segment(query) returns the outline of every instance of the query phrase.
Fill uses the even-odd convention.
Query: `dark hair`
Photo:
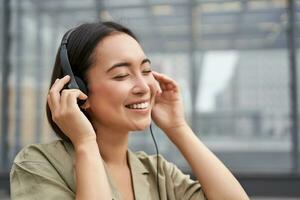
[[[127,34],[132,37],[137,41],[138,41],[137,37],[132,33],[132,31],[120,24],[113,22],[98,22],[94,23],[86,23],[82,24],[75,29],[70,36],[68,42],[67,48],[68,56],[71,66],[74,75],[80,78],[87,84],[86,74],[88,70],[95,61],[94,56],[94,50],[98,43],[102,41],[105,37],[109,36],[114,33],[123,33]],[[62,78],[63,74],[62,71],[62,67],[60,59],[60,47],[59,47],[56,58],[52,74],[51,81],[49,88],[50,89],[54,82],[58,78]],[[53,120],[51,112],[47,102],[46,105],[46,109],[47,119],[52,129],[53,129],[57,136],[66,141],[70,141],[70,139],[64,134]],[[90,119],[87,112],[82,109],[80,110]]]

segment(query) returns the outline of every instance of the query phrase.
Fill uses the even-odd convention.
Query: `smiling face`
[[[93,121],[93,125],[97,127],[100,126],[112,129],[127,131],[142,130],[148,127],[151,121],[151,110],[154,103],[155,95],[157,91],[157,84],[151,72],[150,62],[147,58],[138,42],[129,35],[122,33],[115,33],[103,39],[94,50],[94,64],[87,73],[89,92],[88,98],[89,106],[89,111]]]

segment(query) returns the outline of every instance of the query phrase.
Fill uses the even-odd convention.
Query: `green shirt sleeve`
[[[27,147],[20,152],[16,158],[11,169],[10,176],[11,199],[14,200],[59,200],[57,199],[71,200],[75,199],[75,194],[68,186],[63,178],[52,164],[47,159],[44,155],[35,148]]]

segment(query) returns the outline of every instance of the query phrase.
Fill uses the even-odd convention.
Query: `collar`
[[[149,172],[148,170],[142,162],[135,153],[134,153],[129,150],[128,151],[128,157],[129,165],[131,173],[134,191],[135,199],[145,199],[150,197],[150,187],[148,178]]]
[[[150,187],[148,178],[149,172],[149,171],[141,161],[136,153],[134,153],[128,149],[127,152],[127,157],[131,173],[132,180],[133,184],[135,199],[144,199],[151,196],[150,193]],[[108,172],[107,168],[106,170],[106,166],[104,163],[104,165],[112,193],[112,198],[115,200],[120,200],[122,199],[120,194],[115,186],[113,179]],[[75,156],[74,147],[72,143],[66,142],[64,142],[67,152],[71,155],[73,162],[73,167],[75,164]],[[72,191],[76,191],[76,180],[75,169],[73,174],[74,174],[72,183],[70,186],[72,190]]]
[[[130,169],[131,167],[131,173],[134,172],[136,174],[149,174],[149,171],[148,170],[142,162],[135,153],[134,153],[130,150],[128,148],[127,153],[128,158]]]

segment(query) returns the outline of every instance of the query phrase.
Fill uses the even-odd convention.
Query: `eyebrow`
[[[114,64],[105,72],[107,73],[114,69],[118,67],[129,67],[132,65],[128,62],[121,62],[119,63]],[[141,65],[144,65],[142,64],[149,62],[147,63],[151,64],[151,61],[147,58],[146,58],[142,60]]]

